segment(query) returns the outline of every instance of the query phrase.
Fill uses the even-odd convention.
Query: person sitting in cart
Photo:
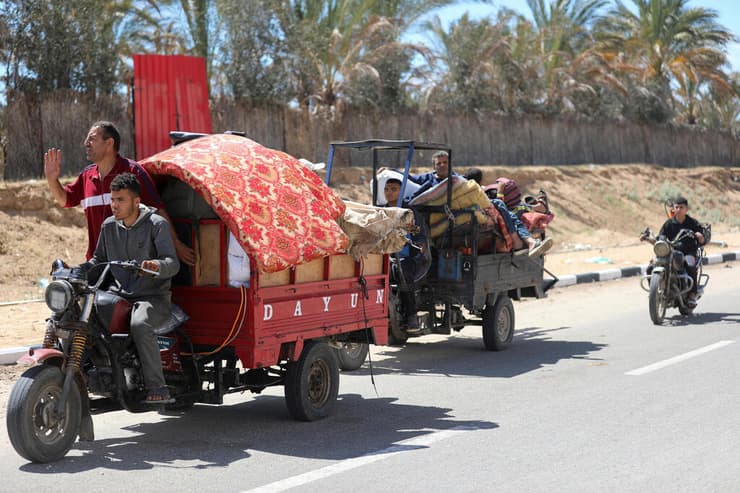
[[[434,171],[432,171],[416,175],[409,175],[409,179],[422,187],[415,193],[418,195],[438,184],[450,176],[449,167],[449,154],[445,151],[436,151],[432,157]],[[455,172],[452,176],[458,176]]]
[[[154,329],[168,320],[171,309],[171,278],[177,274],[180,266],[173,242],[168,221],[155,213],[155,209],[141,203],[141,187],[135,175],[130,173],[122,173],[114,178],[111,184],[111,207],[113,215],[105,220],[92,258],[79,267],[85,272],[97,264],[112,261],[137,261],[141,267],[159,273],[156,277],[138,274],[122,269],[113,269],[114,281],[108,290],[130,302],[132,306],[130,331],[137,348],[142,367],[147,394],[144,404],[165,404],[174,402],[165,384],[159,347]]]
[[[684,255],[686,267],[686,271],[692,278],[694,282],[689,293],[689,304],[696,307],[696,301],[698,284],[697,279],[698,274],[697,259],[697,253],[699,246],[705,244],[704,230],[701,224],[694,218],[687,214],[689,208],[687,199],[682,196],[678,196],[673,204],[672,211],[672,216],[664,222],[658,234],[658,238],[664,237],[671,241],[675,239],[681,230],[688,229],[694,232],[694,236],[687,236],[679,242],[678,248]],[[657,239],[643,233],[640,238],[641,241],[647,241],[654,244]]]
[[[483,177],[482,170],[476,167],[468,168],[462,176],[467,180],[471,180],[475,181],[478,185],[482,185]]]
[[[438,151],[432,156],[434,171],[427,172],[415,175],[411,174],[407,175],[409,180],[420,187],[415,191],[413,195],[415,196],[419,195],[440,183],[449,176],[449,154],[445,151]],[[389,169],[385,166],[378,168],[377,173],[379,174]],[[455,172],[452,176],[459,176]]]
[[[484,189],[491,202],[499,212],[503,218],[509,232],[512,237],[518,236],[521,240],[527,244],[528,250],[518,250],[514,253],[520,253],[528,252],[529,257],[536,257],[544,255],[552,246],[553,241],[550,237],[543,240],[533,238],[531,234],[515,211],[510,210],[502,199],[496,186],[490,185]]]
[[[426,236],[422,233],[417,233],[410,236],[408,241],[402,250],[395,255],[393,259],[397,261],[398,275],[402,275],[406,283],[413,284],[425,271],[428,266],[428,256],[426,250]],[[400,290],[400,297],[406,317],[405,324],[408,330],[417,330],[419,327],[415,294],[413,289],[409,290]],[[385,182],[384,193],[388,207],[395,207],[398,203],[402,185],[401,181],[391,177]]]

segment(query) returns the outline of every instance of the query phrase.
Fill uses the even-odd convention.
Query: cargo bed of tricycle
[[[173,287],[173,301],[185,309],[190,318],[184,327],[198,353],[206,353],[226,345],[236,355],[244,368],[261,368],[299,359],[304,341],[325,340],[333,343],[352,340],[384,345],[387,341],[387,322],[388,262],[382,255],[373,255],[359,263],[348,254],[330,256],[275,273],[254,272],[248,288],[228,287],[227,269],[218,264],[219,278],[204,281],[195,277],[197,285],[181,285]],[[196,246],[200,260],[193,270],[199,270],[202,264],[216,263],[209,257],[223,249],[227,238],[226,227],[220,222],[217,230],[206,233],[201,224],[200,235],[210,234],[211,238],[190,239]],[[227,255],[219,255],[225,264]]]
[[[350,345],[386,344],[388,335],[389,256],[374,254],[359,261],[346,253],[346,238],[337,221],[344,208],[340,199],[310,170],[294,158],[237,135],[177,134],[177,146],[141,161],[156,182],[179,240],[194,250],[196,261],[192,267],[184,264],[172,283],[172,300],[190,317],[173,337],[160,337],[165,372],[176,385],[169,386],[180,408],[198,402],[222,404],[224,394],[248,390],[257,393],[269,386],[283,385],[289,413],[298,420],[314,420],[328,415],[337,397],[340,365],[347,362],[347,355],[337,351]],[[367,351],[356,355],[354,364],[360,366]]]

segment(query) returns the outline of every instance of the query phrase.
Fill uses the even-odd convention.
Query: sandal
[[[142,403],[151,405],[155,405],[170,404],[175,402],[175,399],[171,397],[169,391],[167,387],[161,387],[156,389],[152,389],[147,392],[147,397]]]
[[[543,255],[553,246],[553,242],[552,238],[547,238],[543,240],[536,240],[535,244],[529,251],[529,257],[538,257]]]

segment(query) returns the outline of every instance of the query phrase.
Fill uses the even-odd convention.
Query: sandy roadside
[[[653,256],[652,245],[636,241],[631,244],[615,247],[596,247],[586,244],[572,246],[566,251],[558,249],[557,242],[548,255],[545,265],[547,269],[558,275],[578,274],[647,264]],[[714,241],[723,241],[725,246],[710,244],[705,250],[707,255],[713,255],[731,252],[740,251],[740,233],[729,233],[721,235],[715,235]]]

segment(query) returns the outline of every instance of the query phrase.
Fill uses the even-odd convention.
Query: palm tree
[[[543,0],[527,0],[534,22],[537,31],[542,34],[540,41],[542,53],[556,53],[566,52],[574,54],[582,50],[585,44],[590,46],[590,27],[599,17],[599,11],[608,4],[608,0],[550,0],[549,4]]]
[[[298,98],[303,108],[330,108],[345,101],[352,82],[363,80],[381,88],[381,95],[385,84],[386,94],[400,91],[404,72],[410,69],[409,62],[410,54],[415,48],[398,40],[414,19],[433,8],[455,2],[447,0],[284,0],[277,14],[291,58],[296,81]],[[398,101],[398,94],[390,98]],[[399,80],[390,81],[391,76]]]
[[[697,123],[700,100],[703,96],[704,89],[708,88],[716,95],[721,96],[734,93],[737,97],[736,89],[727,75],[721,70],[724,59],[718,59],[715,52],[702,49],[697,53],[692,53],[692,63],[674,63],[670,65],[671,75],[676,84],[672,92],[676,103],[677,118],[679,122],[692,125]]]
[[[435,9],[456,3],[456,0],[387,0],[374,3],[372,10],[373,14],[369,22],[374,26],[365,40],[359,64],[353,72],[348,88],[350,103],[354,105],[371,106],[388,113],[399,113],[413,105],[411,94],[413,90],[418,88],[426,76],[423,65],[414,62],[414,58],[418,55],[429,61],[430,51],[421,43],[401,42],[404,35],[412,31],[420,17]]]
[[[729,87],[726,91],[723,86],[710,87],[708,91],[702,95],[698,105],[699,106],[698,117],[699,123],[707,128],[728,130],[736,137],[740,138],[740,72],[734,72],[728,75],[729,83]]]
[[[505,111],[506,105],[501,89],[507,83],[503,67],[511,61],[510,35],[506,22],[492,23],[490,19],[473,20],[466,12],[461,18],[450,24],[449,29],[445,29],[440,18],[436,16],[425,24],[425,28],[433,35],[436,63],[432,70],[440,74],[428,89],[425,98],[427,107],[431,109],[437,108],[452,111],[477,114],[495,111]],[[509,67],[515,71],[517,67]]]
[[[538,57],[541,68],[541,76],[545,91],[544,100],[544,111],[552,113],[558,113],[569,107],[573,107],[573,102],[569,101],[568,94],[596,94],[595,82],[586,77],[597,78],[601,75],[603,65],[589,50],[593,46],[590,28],[599,18],[599,11],[607,4],[607,0],[552,0],[548,3],[543,0],[526,0],[531,11],[537,36]]]
[[[188,30],[193,43],[192,51],[195,56],[199,56],[209,60],[211,59],[212,40],[213,35],[210,29],[210,25],[213,16],[214,0],[180,0],[180,5],[185,18]]]
[[[718,14],[714,10],[701,7],[688,7],[689,0],[631,0],[633,9],[618,0],[616,5],[596,27],[599,50],[613,61],[613,66],[634,88],[633,94],[640,102],[632,107],[648,106],[658,109],[655,113],[640,116],[651,121],[667,121],[671,116],[674,106],[670,83],[677,82],[689,104],[693,104],[692,99],[695,92],[691,87],[701,81],[726,82],[728,77],[720,70],[726,59],[724,51],[733,36],[726,28],[717,22]]]
[[[153,30],[150,36],[151,42],[167,51],[185,53],[204,58],[209,79],[214,70],[214,66],[220,29],[220,19],[218,13],[217,0],[142,0],[148,2],[155,3],[168,8],[157,11],[164,13],[160,21],[165,27]]]
[[[294,74],[297,95],[301,107],[307,109],[312,105],[334,105],[341,80],[340,75],[352,62],[358,50],[353,37],[362,26],[362,22],[369,14],[373,0],[283,0],[275,13],[281,30],[284,34],[292,73]]]
[[[374,15],[368,21],[368,30],[362,33],[362,47],[353,66],[344,74],[343,93],[350,105],[358,108],[371,107],[390,114],[402,112],[412,104],[409,96],[412,89],[423,76],[422,70],[412,64],[415,54],[428,58],[428,51],[423,45],[400,42],[400,27],[396,20]]]

